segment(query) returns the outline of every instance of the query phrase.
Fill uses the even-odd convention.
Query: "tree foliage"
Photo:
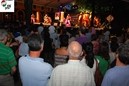
[[[110,11],[113,7],[112,6],[111,0],[75,0],[75,3],[79,5],[79,7],[92,10],[93,8],[94,7],[95,9],[95,13],[102,12]],[[94,5],[94,6],[93,6],[93,5]]]

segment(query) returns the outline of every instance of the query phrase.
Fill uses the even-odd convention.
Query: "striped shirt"
[[[55,60],[54,67],[57,67],[55,66],[63,64],[67,63],[68,57],[69,56],[61,55],[55,55],[54,60]]]
[[[11,48],[8,47],[2,43],[0,43],[0,75],[8,74],[11,73],[11,68],[15,66],[17,64],[15,59],[14,54]]]

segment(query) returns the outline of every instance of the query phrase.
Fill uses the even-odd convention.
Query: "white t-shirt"
[[[29,54],[29,48],[27,43],[22,42],[19,47],[19,54],[20,56],[24,56]]]
[[[94,58],[94,63],[92,68],[89,67],[93,73],[94,74],[95,74],[96,68],[96,60]],[[82,64],[86,66],[88,66],[86,63],[86,59],[84,57],[81,61]]]

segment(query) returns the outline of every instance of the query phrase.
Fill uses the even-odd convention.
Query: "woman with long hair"
[[[81,61],[83,64],[89,66],[93,72],[93,74],[95,74],[96,68],[96,62],[93,51],[93,44],[90,42],[86,43],[83,43],[82,45],[84,52],[84,56],[82,60]]]

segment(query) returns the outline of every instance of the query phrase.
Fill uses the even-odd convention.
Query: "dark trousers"
[[[14,82],[13,77],[9,74],[5,75],[0,75],[0,86],[14,86]]]

